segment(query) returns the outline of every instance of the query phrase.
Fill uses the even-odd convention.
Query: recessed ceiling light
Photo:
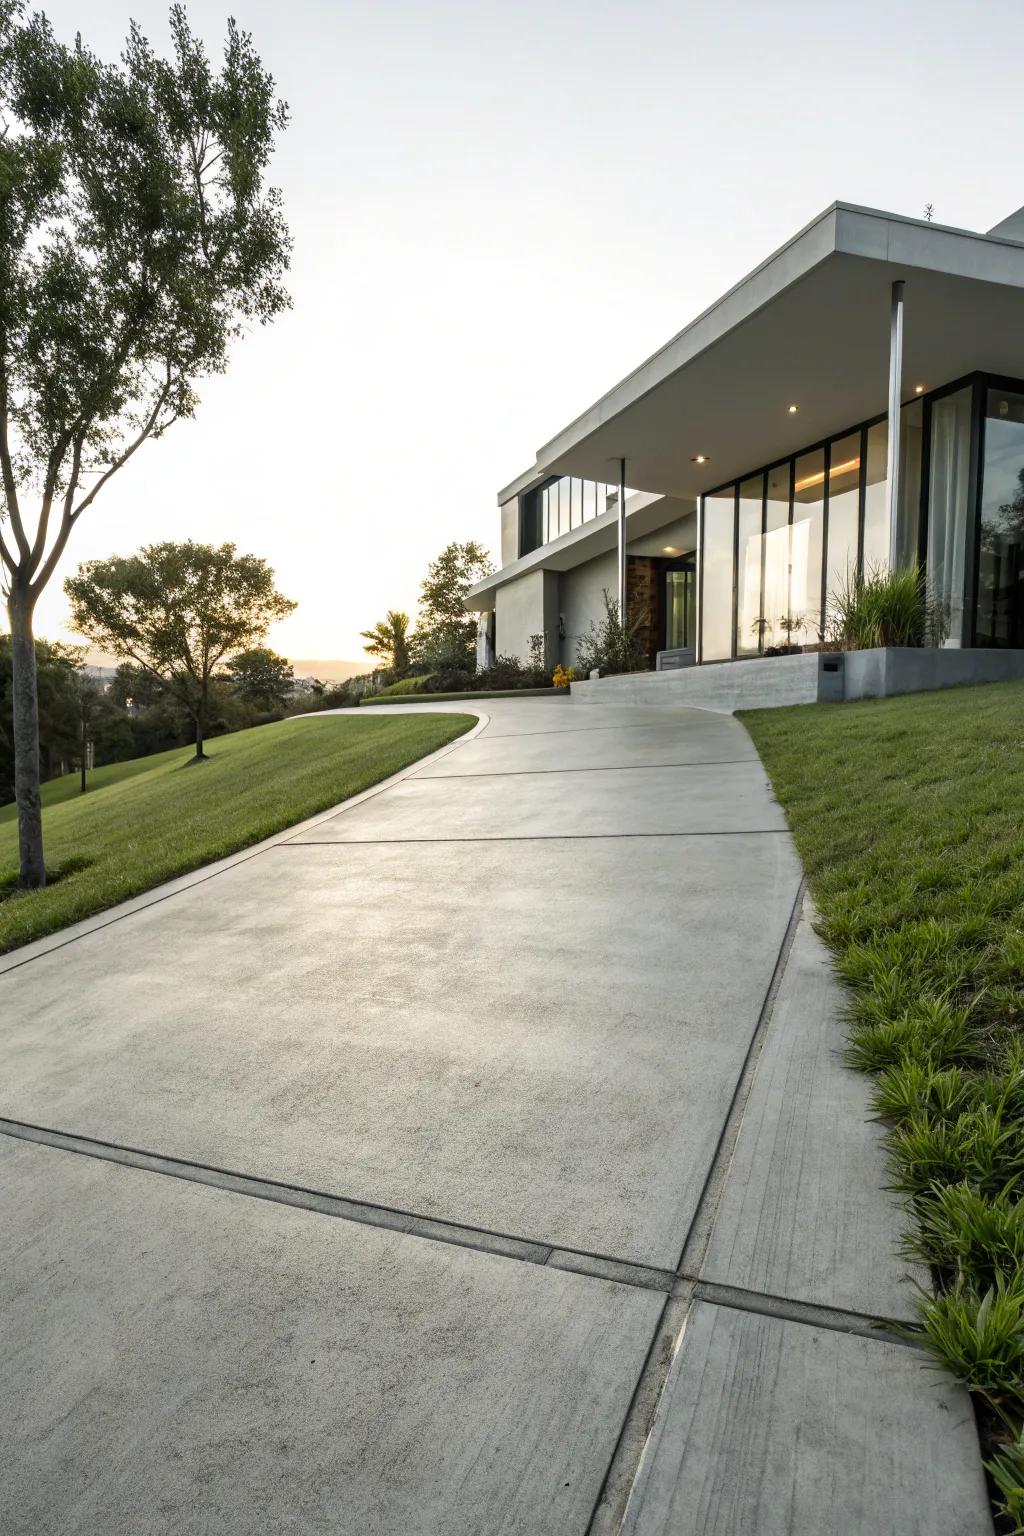
[[[672,556],[678,556],[682,552],[679,547],[671,546],[664,546],[662,551],[665,555]]]
[[[926,387],[922,384],[917,384],[919,385],[915,385],[915,394],[919,395],[923,393]]]
[[[800,407],[796,404],[790,404],[787,409],[788,409],[788,414],[796,414]]]
[[[709,462],[709,457],[704,454],[696,454],[691,457],[691,462],[698,464],[704,464]]]

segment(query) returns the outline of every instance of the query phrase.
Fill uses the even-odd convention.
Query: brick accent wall
[[[641,643],[647,654],[650,667],[654,667],[663,626],[663,584],[660,571],[660,562],[654,557],[628,556],[627,561],[627,602],[631,609],[634,604],[645,612],[645,620],[639,635]]]

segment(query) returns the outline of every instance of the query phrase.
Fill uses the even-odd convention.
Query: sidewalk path
[[[991,1529],[970,1404],[912,1348],[871,1326],[913,1313],[876,1127],[868,1121],[865,1084],[841,1065],[840,995],[806,914],[798,859],[748,736],[734,719],[699,711],[487,700],[479,729],[386,785],[273,840],[0,962],[0,1324],[6,1392],[0,1408],[0,1527],[7,1536],[218,1536],[270,1532],[301,1536],[713,1536],[989,1536]]]

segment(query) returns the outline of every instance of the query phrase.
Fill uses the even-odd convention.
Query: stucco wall
[[[518,497],[501,505],[500,512],[500,536],[501,566],[509,565],[519,557]]]
[[[531,635],[542,634],[545,638],[545,665],[550,668],[558,659],[558,609],[559,590],[557,573],[535,569],[496,590],[496,652],[502,656],[516,656],[525,664],[529,660]]]
[[[560,608],[565,632],[561,642],[561,661],[564,666],[575,666],[577,640],[580,634],[587,630],[591,620],[599,620],[604,614],[603,595],[605,588],[614,599],[617,589],[617,554],[611,551],[562,574],[560,588]]]

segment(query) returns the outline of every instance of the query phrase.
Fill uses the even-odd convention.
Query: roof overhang
[[[464,604],[471,611],[486,611],[494,606],[494,595],[497,589],[535,570],[567,571],[618,547],[617,512],[611,511],[603,514],[502,567],[470,588]],[[694,503],[685,504],[670,498],[640,493],[628,498],[626,504],[626,543],[631,543],[695,511]]]
[[[998,235],[981,235],[837,202],[540,450],[534,467],[498,494],[502,502],[543,476],[564,473],[614,483],[619,459],[626,457],[629,486],[687,499],[887,409],[891,284],[905,280],[903,398],[920,383],[928,390],[979,369],[1016,378],[1024,374],[1024,244]],[[706,465],[691,462],[696,453],[708,456]]]

